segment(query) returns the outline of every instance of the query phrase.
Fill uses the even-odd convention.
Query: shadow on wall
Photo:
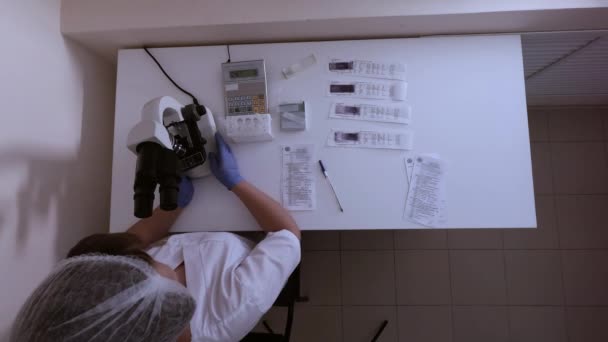
[[[22,167],[28,175],[14,198],[17,211],[15,215],[17,221],[12,227],[17,230],[16,234],[17,253],[22,254],[29,237],[40,230],[50,228],[36,225],[38,218],[56,225],[57,229],[55,245],[56,259],[60,260],[77,241],[88,234],[108,231],[114,111],[114,94],[115,74],[109,62],[103,61],[84,48],[73,42],[65,39],[65,44],[73,62],[81,70],[83,91],[82,108],[81,140],[76,155],[69,155],[58,153],[44,146],[16,146],[9,149],[0,148],[0,175],[5,171]],[[6,205],[0,208],[0,237],[7,226],[7,219],[11,212],[7,212]],[[35,119],[34,113],[28,113],[25,105],[22,115],[29,115]]]

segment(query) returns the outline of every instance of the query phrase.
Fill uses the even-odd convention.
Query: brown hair
[[[142,250],[143,244],[139,238],[135,235],[130,233],[111,233],[107,234],[94,234],[84,238],[77,243],[68,253],[67,258],[87,254],[101,254],[123,256],[129,256],[141,259],[149,264],[153,264],[153,260],[148,254]]]

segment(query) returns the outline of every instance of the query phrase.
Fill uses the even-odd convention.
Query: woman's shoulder
[[[167,243],[172,244],[186,245],[193,244],[199,244],[207,242],[242,242],[246,239],[237,235],[233,233],[227,232],[193,232],[191,233],[179,233],[173,234],[168,238]]]

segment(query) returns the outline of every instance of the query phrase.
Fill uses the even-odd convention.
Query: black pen
[[[322,172],[327,180],[334,194],[338,204],[341,212],[344,212],[344,210],[341,204],[335,189],[327,172],[322,161],[320,160],[319,159],[319,164]]]

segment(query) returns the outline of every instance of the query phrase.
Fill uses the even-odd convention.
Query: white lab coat
[[[300,261],[301,255],[300,242],[294,234],[287,230],[267,234],[265,239],[256,245],[247,239],[230,233],[206,232],[174,235],[146,251],[156,260],[176,269],[183,261],[185,268],[187,288],[196,300],[196,309],[190,324],[193,342],[221,341],[226,342],[240,341],[252,329],[273,304],[288,278]]]

